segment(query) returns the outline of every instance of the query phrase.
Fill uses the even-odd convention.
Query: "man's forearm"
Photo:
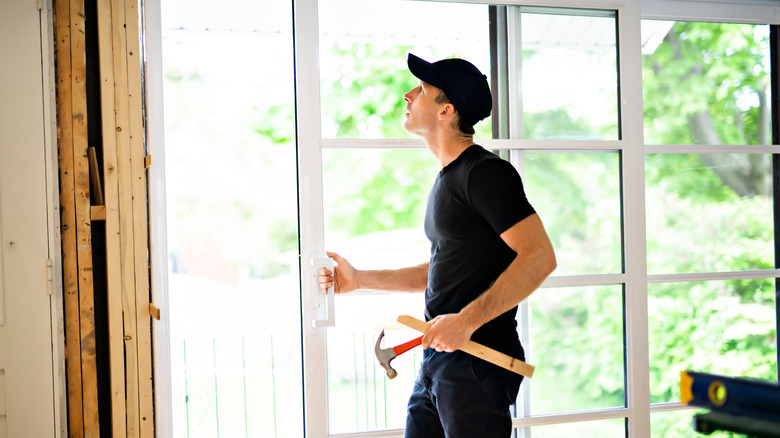
[[[518,256],[488,290],[464,308],[460,313],[466,324],[475,330],[514,307],[533,293],[556,267],[554,255],[543,251],[537,254],[529,254],[525,256]]]
[[[364,290],[406,292],[424,292],[427,286],[428,272],[428,262],[417,266],[392,270],[367,270],[359,271],[357,275],[359,287],[359,289]]]

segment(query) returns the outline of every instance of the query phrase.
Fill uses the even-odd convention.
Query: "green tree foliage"
[[[753,270],[774,268],[771,156],[767,154],[660,154],[646,156],[648,251],[649,273]],[[655,52],[645,55],[643,65],[645,140],[651,144],[715,144],[738,145],[767,144],[770,137],[768,89],[769,82],[767,26],[708,23],[675,23]],[[660,402],[679,400],[679,371],[690,369],[776,381],[775,281],[769,280],[740,280],[742,281],[650,284],[648,297],[650,340],[651,401]],[[689,415],[683,423],[675,416],[655,415],[652,436],[689,436]]]
[[[368,136],[375,138],[410,138],[402,126],[406,103],[403,99],[403,94],[415,87],[418,81],[406,68],[406,57],[410,47],[406,46],[391,46],[381,49],[369,44],[353,43],[333,46],[325,56],[336,60],[334,69],[322,71],[322,90],[323,128],[327,132],[332,126],[336,127],[334,136],[338,138],[364,138]]]
[[[714,144],[739,145],[768,144],[771,136],[770,125],[768,31],[766,26],[712,23],[680,22],[674,24],[661,45],[651,54],[645,56],[643,62],[643,78],[645,141],[649,144]],[[740,196],[766,195],[771,193],[771,169],[768,155],[750,155],[744,156],[708,154],[686,159],[700,161],[689,164],[699,167],[711,167],[715,177]],[[680,195],[701,200],[712,196],[716,200],[723,200],[724,195],[719,188],[713,188],[711,176],[705,176],[704,187],[693,185],[686,181],[679,181]],[[670,177],[661,171],[648,174],[650,184]],[[660,159],[669,161],[678,160],[676,156],[670,155]],[[659,163],[658,169],[671,167]]]

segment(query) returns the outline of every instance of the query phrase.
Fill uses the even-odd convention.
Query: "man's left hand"
[[[432,348],[440,352],[451,352],[455,351],[461,346],[468,341],[476,329],[472,329],[464,320],[463,316],[459,314],[447,314],[435,317],[430,323],[431,327],[423,337],[421,345],[423,349]]]

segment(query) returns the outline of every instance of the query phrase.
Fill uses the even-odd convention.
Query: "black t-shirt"
[[[458,312],[488,289],[517,255],[500,237],[503,232],[535,212],[526,198],[520,176],[511,164],[478,145],[473,145],[440,171],[429,195],[424,224],[426,234],[431,242],[431,253],[426,294],[426,318],[430,320],[438,315]],[[516,307],[487,324],[471,338],[478,341],[480,332],[497,329],[502,331],[516,327],[515,319]]]

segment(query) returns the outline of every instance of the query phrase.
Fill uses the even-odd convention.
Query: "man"
[[[541,221],[526,198],[519,175],[512,165],[473,143],[474,124],[488,116],[492,108],[492,98],[485,76],[469,62],[461,59],[446,59],[431,63],[409,53],[408,67],[421,83],[403,96],[408,105],[403,128],[421,137],[442,167],[430,192],[425,218],[425,232],[431,242],[431,257],[428,263],[403,269],[368,271],[358,270],[338,254],[328,253],[337,263],[333,272],[322,268],[319,280],[322,290],[335,286],[335,293],[346,293],[358,290],[425,292],[425,317],[433,323],[421,341],[424,352],[419,375],[408,405],[405,438],[486,438],[511,436],[510,407],[515,401],[523,377],[457,350],[469,339],[524,360],[524,352],[517,335],[515,318],[518,304],[532,293],[556,267],[554,252]]]

